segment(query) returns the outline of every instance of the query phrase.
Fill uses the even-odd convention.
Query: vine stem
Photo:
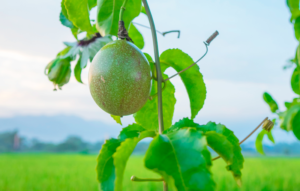
[[[268,120],[268,117],[266,117],[252,132],[241,141],[239,143],[240,145],[248,139],[254,132],[258,130],[261,125],[267,120]],[[213,161],[218,159],[222,157],[218,156],[212,159]]]
[[[163,82],[162,75],[160,66],[159,53],[158,48],[158,44],[155,26],[154,23],[149,6],[148,5],[147,0],[142,0],[145,8],[150,25],[151,29],[153,43],[155,59],[155,63],[157,78],[157,87],[158,107],[158,118],[159,132],[160,134],[164,131],[163,116],[162,94],[162,80]],[[164,181],[163,191],[168,191],[168,187],[166,182]]]
[[[119,21],[123,21],[123,15],[126,8],[126,3],[127,5],[128,0],[124,0],[124,1],[121,8],[119,16]]]

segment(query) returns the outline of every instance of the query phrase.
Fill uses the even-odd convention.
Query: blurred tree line
[[[13,152],[42,152],[65,153],[72,153],[91,154],[98,153],[102,146],[103,141],[92,143],[87,142],[76,136],[71,136],[59,143],[54,143],[44,142],[37,139],[28,139],[24,137],[19,136],[18,131],[10,131],[6,132],[0,133],[0,153]],[[144,153],[148,147],[148,143],[142,142],[140,143],[135,150],[135,153]]]
[[[90,154],[94,154],[98,153],[102,146],[103,141],[92,143],[87,142],[76,136],[71,136],[67,138],[63,141],[59,143],[54,143],[44,142],[37,139],[28,139],[24,137],[19,136],[18,131],[11,131],[7,132],[0,133],[0,153],[15,152],[41,152],[64,153],[73,153]],[[294,155],[300,155],[300,142],[296,142],[291,144],[285,143],[279,143],[275,145],[264,145],[264,149],[267,154]],[[241,145],[242,149],[245,154],[257,154],[256,149],[253,147],[254,143],[249,141],[248,143]],[[139,143],[134,151],[135,154],[144,154],[148,147],[150,143],[145,141]]]

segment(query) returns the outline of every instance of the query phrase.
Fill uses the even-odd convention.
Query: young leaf
[[[191,118],[194,119],[203,106],[206,98],[206,89],[202,74],[200,73],[198,65],[195,65],[192,67],[180,74],[180,76],[185,86],[190,100],[191,114]],[[194,62],[190,56],[182,51],[178,49],[170,49],[163,52],[160,57],[161,62],[166,64],[168,69],[168,67],[170,67],[174,68],[177,72],[179,72],[194,63]]]
[[[83,69],[86,67],[89,59],[89,51],[88,47],[83,47],[81,58],[80,67]]]
[[[79,83],[83,83],[81,79],[81,74],[82,70],[81,65],[81,55],[75,66],[74,70],[74,74],[75,78]]]
[[[263,144],[262,144],[264,136],[266,133],[267,132],[263,129],[258,135],[255,142],[256,149],[260,154],[265,155],[263,148]]]
[[[113,155],[116,151],[116,149],[120,146],[121,142],[120,140],[114,139],[108,139],[110,140],[106,140],[101,149],[97,160],[97,169],[96,167],[98,180],[100,183],[100,189],[104,191],[112,191],[114,190],[114,186],[115,176],[116,176]]]
[[[229,154],[224,150],[219,150],[221,149],[216,147],[219,145],[211,145],[213,144],[217,144],[212,142],[214,141],[208,139],[208,142],[209,146],[217,152],[219,151],[221,156],[227,163],[228,164],[227,169],[231,171],[238,184],[240,184],[241,174],[241,170],[243,167],[244,158],[241,152],[241,147],[240,147],[238,138],[234,135],[234,133],[223,125],[221,124],[217,124],[213,122],[210,122],[205,125],[200,125],[196,123],[194,123],[192,119],[184,118],[178,122],[173,125],[170,129],[165,131],[165,133],[170,132],[178,131],[180,129],[187,127],[193,127],[205,133],[206,134],[211,132],[215,132],[225,137],[228,142],[225,142],[221,144],[223,144],[228,145],[230,141],[232,148],[232,152],[233,158],[231,159],[228,158]],[[229,147],[228,152],[230,152],[230,148]],[[212,136],[218,136],[216,135],[210,135]],[[213,138],[210,139],[214,139],[214,137]]]
[[[142,35],[135,26],[135,25],[131,23],[129,29],[128,34],[129,32],[129,35],[134,43],[138,48],[143,49],[144,45],[144,39]]]
[[[260,154],[265,155],[263,148],[263,139],[266,134],[268,138],[271,142],[275,143],[275,140],[274,139],[271,131],[269,132],[264,129],[262,129],[262,130],[258,135],[255,142],[256,149]]]
[[[292,121],[293,131],[294,135],[296,136],[299,141],[300,139],[300,111],[298,111],[298,112],[295,116]]]
[[[271,95],[266,92],[263,94],[263,97],[264,101],[268,104],[271,110],[271,112],[275,113],[278,109],[278,105],[274,99],[273,99]]]
[[[267,136],[269,140],[273,143],[275,143],[274,136],[273,138],[272,131],[268,132],[267,131]]]
[[[68,18],[75,26],[83,31],[86,31],[89,35],[94,34],[94,32],[90,22],[89,14],[88,1],[89,0],[64,0],[64,4],[67,11],[68,17]]]
[[[300,95],[300,67],[299,67],[295,68],[295,69],[292,75],[291,82],[292,89],[296,94]]]
[[[118,124],[122,125],[121,118],[120,116],[111,115],[111,116]]]
[[[119,15],[121,7],[123,3],[123,0],[98,0],[97,19],[96,25],[98,30],[102,36],[111,35],[117,36],[118,30]],[[125,10],[123,15],[123,19],[125,26],[126,29],[128,29],[131,21],[140,14],[141,8],[141,0],[128,0],[127,4],[126,5],[126,10]]]
[[[178,191],[189,191],[193,190],[197,191],[208,190],[214,190],[215,186],[210,172],[211,160],[210,154],[207,148],[205,136],[194,128],[188,128],[166,134],[162,134],[155,137],[148,148],[145,158],[145,166],[149,169],[161,174],[167,182],[174,182],[175,185]]]
[[[157,109],[158,101],[157,96],[155,96],[152,100],[148,100],[141,110],[134,114],[135,121],[146,129],[151,130],[157,130],[158,128],[158,107]],[[163,91],[162,93],[163,97],[163,108],[164,124],[164,128],[167,129],[172,125],[172,120],[174,112],[175,103],[176,103],[175,93],[175,89],[173,85],[169,80],[165,83],[166,87]],[[149,95],[153,95],[157,93],[157,82],[153,80],[152,83],[152,87],[151,94]],[[169,77],[163,73],[163,77],[165,78]]]

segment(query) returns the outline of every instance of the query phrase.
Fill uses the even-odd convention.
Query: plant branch
[[[172,33],[176,33],[174,32],[178,33],[178,38],[180,38],[180,30],[174,30],[163,32],[161,32],[157,30],[155,31],[163,36],[165,36],[167,34]],[[132,22],[133,24],[141,26],[145,28],[152,29],[149,27],[135,22]]]
[[[157,179],[151,178],[139,178],[135,176],[132,176],[131,179],[131,181],[141,182],[145,182],[148,181],[146,182],[150,181],[154,182],[159,181],[164,181],[164,179],[162,178]]]
[[[162,78],[162,74],[161,70],[159,57],[158,44],[155,26],[154,23],[149,6],[148,5],[147,0],[142,0],[145,8],[150,25],[151,29],[153,43],[155,59],[156,72],[157,76],[157,84],[158,108],[158,119],[159,131],[160,135],[164,130],[163,117],[163,113],[162,94],[162,83],[163,79]],[[168,191],[168,187],[166,182],[164,181],[163,191]]]
[[[154,23],[149,6],[148,5],[147,0],[143,0],[143,3],[147,14],[151,29],[152,35],[153,45],[154,49],[155,61],[156,70],[157,80],[157,85],[158,107],[158,111],[159,133],[162,133],[164,130],[163,118],[162,99],[162,75],[160,65],[159,55],[157,38],[156,31]]]
[[[240,145],[248,139],[254,132],[258,130],[261,125],[266,121],[268,120],[268,117],[266,117],[252,132],[241,141],[239,143]],[[222,157],[218,156],[212,159],[213,161],[218,159]]]

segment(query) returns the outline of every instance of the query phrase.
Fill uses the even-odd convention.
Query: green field
[[[98,191],[95,168],[96,162],[96,156],[92,155],[65,155],[43,154],[29,154],[25,155],[13,154],[0,155],[0,191],[94,191]],[[271,190],[286,191],[295,190],[300,190],[300,159],[294,158],[245,158],[245,166],[243,170],[243,186],[239,189],[236,185],[230,173],[226,171],[225,164],[220,160],[214,162],[212,170],[216,182],[218,186],[216,190],[238,190],[257,191],[262,190],[266,191]],[[135,175],[139,177],[160,177],[155,174],[144,169],[142,157],[134,156],[128,161],[124,182],[124,191],[156,191],[161,190],[162,183],[146,183],[130,182],[131,175]]]

